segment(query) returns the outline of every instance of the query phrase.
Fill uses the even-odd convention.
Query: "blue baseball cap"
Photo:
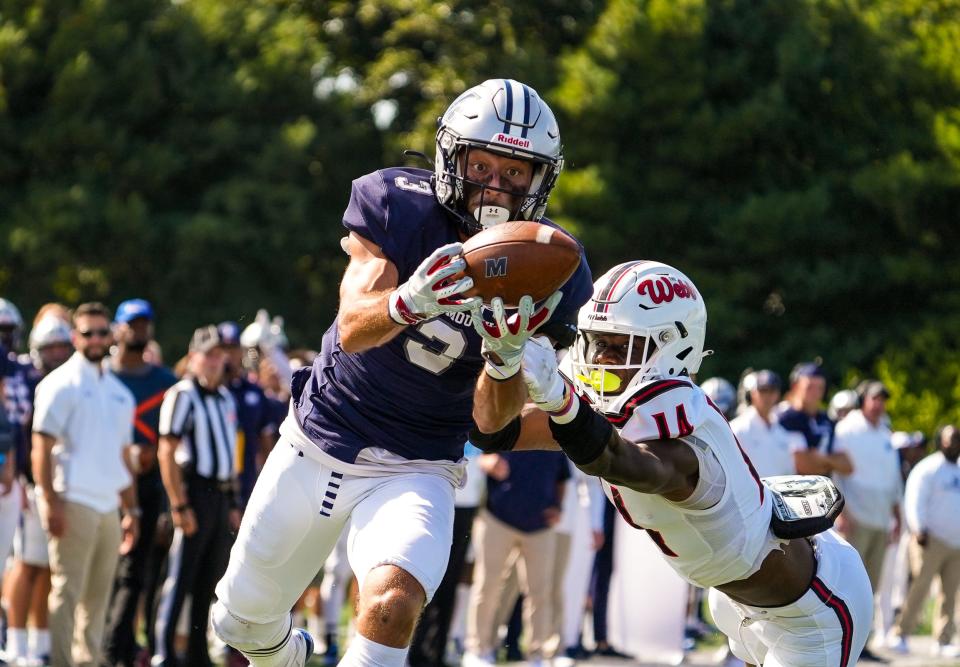
[[[224,346],[240,346],[240,325],[234,321],[225,321],[218,324],[217,327],[220,338]]]
[[[748,391],[759,389],[773,388],[778,390],[781,389],[781,381],[779,376],[774,371],[767,369],[763,369],[751,373],[744,378],[744,388]]]
[[[127,323],[135,319],[142,318],[153,320],[154,316],[151,305],[148,301],[141,299],[131,299],[121,302],[117,309],[115,317],[115,321],[119,323]]]

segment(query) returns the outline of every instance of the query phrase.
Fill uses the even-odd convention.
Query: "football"
[[[473,279],[475,286],[464,294],[470,296],[479,295],[487,305],[495,297],[501,297],[507,307],[516,307],[522,296],[529,295],[537,302],[544,300],[561,287],[575,271],[580,263],[581,254],[579,244],[562,230],[547,225],[529,221],[517,221],[498,224],[482,231],[467,240],[463,245],[463,254],[466,264],[465,274]]]

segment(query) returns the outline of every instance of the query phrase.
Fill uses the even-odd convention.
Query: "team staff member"
[[[261,387],[247,379],[243,365],[244,350],[241,346],[239,324],[226,320],[218,325],[218,330],[226,355],[224,383],[230,391],[236,404],[238,422],[237,465],[240,487],[241,502],[244,506],[251,493],[258,474],[277,438],[277,425],[274,408]],[[288,406],[283,403],[284,417]]]
[[[80,304],[73,317],[73,343],[76,350],[69,360],[46,376],[36,388],[32,457],[34,478],[40,493],[38,503],[41,519],[51,538],[48,546],[52,587],[49,599],[49,618],[51,637],[51,664],[55,667],[79,665],[99,665],[106,609],[120,549],[129,550],[137,539],[139,514],[132,477],[125,461],[125,449],[131,444],[135,402],[128,389],[101,363],[108,352],[112,338],[109,309],[98,303]],[[123,505],[123,520],[118,513],[118,503]],[[78,620],[80,625],[74,642],[74,627]]]
[[[231,542],[231,533],[239,526],[240,516],[234,463],[237,423],[235,402],[223,382],[226,353],[215,325],[196,329],[190,344],[187,376],[168,391],[161,406],[159,463],[176,530],[170,550],[168,572],[163,588],[156,624],[157,650],[152,664],[168,666],[180,664],[174,650],[177,621],[187,594],[191,594],[190,629],[185,665],[192,667],[211,667],[206,638],[210,606],[215,585],[225,570]]]
[[[166,390],[178,381],[169,369],[146,362],[145,355],[146,347],[153,340],[154,314],[151,304],[143,299],[133,299],[122,302],[117,308],[114,331],[117,342],[117,352],[110,364],[117,378],[132,392],[136,403],[134,426],[134,445],[131,449],[131,466],[136,473],[137,495],[143,512],[140,537],[132,550],[120,559],[108,616],[104,653],[110,665],[133,667],[137,652],[134,625],[141,592],[145,595],[144,608],[147,642],[152,651],[154,647],[152,628],[154,594],[161,565],[156,558],[151,559],[157,523],[166,503],[159,469],[156,463],[160,406]]]

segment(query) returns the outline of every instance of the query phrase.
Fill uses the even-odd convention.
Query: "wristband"
[[[123,510],[123,514],[126,516],[131,516],[135,518],[140,519],[143,513],[141,507],[136,507],[132,508]]]
[[[177,513],[181,513],[191,508],[191,506],[187,503],[185,503],[172,508],[172,512]]]
[[[395,323],[402,326],[411,325],[416,325],[426,318],[419,317],[411,311],[398,289],[391,293],[388,298],[388,315]]]

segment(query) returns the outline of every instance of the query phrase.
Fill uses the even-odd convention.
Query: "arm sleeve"
[[[932,471],[928,473],[928,466],[918,465],[909,475],[906,483],[903,509],[907,524],[912,533],[919,534],[928,526],[928,511],[932,490]]]
[[[34,432],[44,433],[58,439],[64,436],[70,413],[72,392],[69,387],[57,386],[52,385],[48,382],[42,382],[38,385],[35,396],[33,427]]]
[[[192,403],[186,392],[173,387],[166,392],[160,411],[159,426],[159,435],[181,438],[192,412]]]

